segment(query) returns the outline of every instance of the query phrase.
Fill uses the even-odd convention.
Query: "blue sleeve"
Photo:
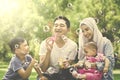
[[[96,62],[97,69],[100,71],[102,71],[104,67],[104,62]]]
[[[103,52],[105,56],[109,59],[110,63],[110,69],[113,69],[115,61],[114,58],[113,52],[113,48],[111,43],[108,39],[108,41],[104,46]],[[103,70],[104,66],[104,62],[98,62],[96,63],[98,70],[102,71],[100,70]]]
[[[27,59],[29,63],[30,61],[31,63],[32,57],[31,55],[27,55]]]
[[[22,63],[18,61],[13,61],[11,64],[11,66],[14,72],[15,72],[20,69],[22,68]]]
[[[105,56],[109,59],[110,63],[110,67],[113,68],[115,63],[114,56],[113,47],[110,41],[108,41],[105,46],[104,49]]]

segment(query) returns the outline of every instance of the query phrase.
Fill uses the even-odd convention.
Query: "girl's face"
[[[96,55],[96,49],[91,48],[87,47],[84,47],[84,51],[86,55],[86,56],[93,57]]]
[[[58,36],[66,35],[69,30],[69,28],[67,28],[67,26],[64,20],[63,19],[59,19],[55,21],[54,24],[53,31],[53,35]]]
[[[91,41],[93,38],[93,31],[86,25],[82,25],[81,27],[83,35],[85,35],[83,36],[89,40],[87,41]]]

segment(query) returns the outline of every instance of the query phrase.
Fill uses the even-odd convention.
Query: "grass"
[[[9,63],[6,63],[0,62],[1,66],[0,67],[0,78],[1,80],[7,70],[8,64]],[[115,69],[114,71],[113,69],[114,79],[115,80],[120,80],[120,69]],[[36,80],[37,74],[33,68],[30,78],[30,80]]]

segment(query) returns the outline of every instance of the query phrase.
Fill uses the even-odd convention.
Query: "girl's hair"
[[[97,52],[97,44],[96,43],[92,41],[93,42],[89,42],[84,45],[84,47],[88,47],[92,49],[96,49]]]
[[[20,44],[24,42],[25,40],[25,39],[21,37],[17,37],[13,39],[9,42],[9,46],[12,52],[14,53],[15,49],[18,48],[19,48]]]
[[[54,22],[59,19],[62,19],[66,22],[67,28],[70,28],[70,21],[68,20],[69,19],[64,16],[59,16],[55,18]]]

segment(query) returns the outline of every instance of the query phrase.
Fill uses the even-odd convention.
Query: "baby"
[[[94,80],[92,79],[97,80],[101,80],[103,73],[106,74],[108,71],[109,66],[109,62],[108,57],[107,59],[104,55],[103,57],[103,54],[97,53],[97,47],[95,42],[89,42],[85,44],[84,47],[85,57],[83,61],[79,61],[76,65],[75,63],[74,66],[75,67],[70,69],[71,74],[72,72],[73,77],[78,78],[76,79],[89,80]],[[97,70],[96,66],[96,62],[104,62],[105,66],[104,64],[104,68],[103,71],[101,71]],[[77,68],[77,71],[74,69],[75,68]]]

